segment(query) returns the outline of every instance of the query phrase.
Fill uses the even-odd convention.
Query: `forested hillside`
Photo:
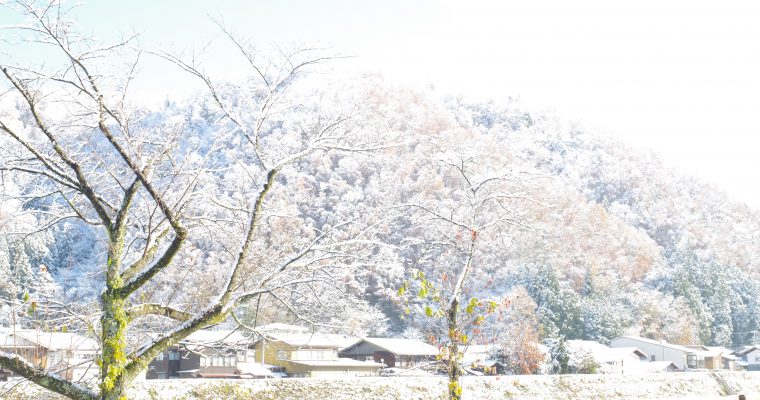
[[[348,132],[375,144],[359,152],[320,152],[283,169],[267,201],[271,206],[263,218],[265,235],[255,245],[250,263],[269,262],[299,246],[329,231],[332,237],[354,241],[355,252],[311,260],[305,266],[330,264],[335,279],[304,292],[290,293],[292,310],[272,300],[241,306],[241,313],[249,323],[294,320],[295,314],[349,333],[425,335],[436,321],[414,311],[423,301],[408,305],[399,300],[398,291],[416,270],[447,280],[459,267],[459,258],[434,244],[445,242],[452,246],[463,240],[461,232],[429,223],[420,209],[453,218],[472,212],[478,224],[499,223],[478,237],[473,273],[465,281],[466,295],[510,305],[478,328],[482,340],[502,340],[512,331],[518,311],[537,338],[595,339],[603,342],[627,332],[677,342],[728,346],[749,343],[760,324],[757,234],[760,230],[760,214],[730,199],[720,189],[672,172],[655,154],[585,132],[581,127],[523,109],[517,101],[477,102],[392,85],[370,74],[316,91],[306,84],[295,94],[297,101],[270,114],[260,144],[269,152],[287,154],[300,144],[266,139],[284,131],[297,132],[320,123],[313,115],[340,120],[335,136]],[[208,302],[223,281],[236,234],[234,210],[246,208],[257,185],[241,159],[250,158],[234,128],[210,97],[200,93],[195,97],[169,100],[155,109],[140,108],[129,117],[145,133],[174,134],[172,156],[186,171],[177,172],[170,161],[157,166],[155,174],[192,182],[186,214],[192,217],[193,242],[181,251],[179,262],[163,271],[145,290],[147,297],[186,310]],[[0,135],[0,167],[3,171],[0,210],[0,290],[5,298],[31,298],[58,310],[61,303],[86,314],[97,302],[103,280],[91,279],[101,274],[107,251],[97,237],[100,229],[67,212],[64,198],[51,196],[60,189],[43,175],[25,174],[18,164],[8,165],[2,160],[19,159],[19,147],[6,136]],[[478,208],[468,201],[469,177],[504,179],[499,209]],[[220,99],[237,110],[257,109],[261,89],[246,82],[221,85]],[[16,96],[2,97],[1,118],[31,133],[34,118]],[[4,325],[30,318],[29,310],[17,310],[7,303],[1,313]],[[97,150],[104,140],[94,135],[83,147]],[[257,116],[240,111],[244,124],[255,124]],[[103,156],[101,174],[109,174],[109,158]],[[193,202],[193,196],[211,196],[212,203]],[[28,324],[44,319],[37,309]],[[153,330],[162,323],[157,320],[144,323]]]

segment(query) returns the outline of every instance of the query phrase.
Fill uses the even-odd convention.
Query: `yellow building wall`
[[[303,375],[309,377],[332,376],[338,375],[345,376],[371,376],[376,375],[378,368],[357,366],[359,367],[316,367],[297,364],[289,362],[290,358],[297,360],[302,354],[295,348],[281,342],[272,342],[268,341],[264,344],[260,341],[254,345],[255,354],[254,358],[257,363],[261,363],[261,357],[264,356],[264,363],[285,368],[285,373],[296,375]],[[277,356],[278,351],[284,351],[285,359],[279,360]]]
[[[264,356],[264,363],[282,367],[287,367],[286,359],[290,359],[293,348],[281,342],[273,342],[267,341],[264,343],[260,341],[255,344],[255,358],[256,362],[261,363],[261,357]],[[285,360],[278,360],[277,354],[280,350],[285,351]]]

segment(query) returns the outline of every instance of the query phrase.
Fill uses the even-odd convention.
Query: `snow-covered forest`
[[[262,131],[262,153],[278,154],[298,145],[298,132],[325,119],[341,119],[340,132],[350,132],[356,140],[383,144],[360,152],[318,152],[285,168],[275,181],[263,220],[266,233],[256,244],[262,249],[250,263],[272,263],[288,250],[328,232],[331,237],[356,240],[354,254],[310,262],[330,262],[333,280],[317,290],[299,292],[293,302],[299,310],[288,310],[274,302],[240,306],[249,323],[294,320],[295,314],[338,331],[378,335],[391,333],[424,337],[436,321],[405,309],[396,293],[415,269],[436,277],[457,266],[455,256],[447,263],[433,244],[435,235],[462,241],[457,231],[428,225],[414,207],[425,207],[445,216],[465,212],[467,183],[450,168],[457,163],[476,176],[509,176],[507,190],[519,197],[509,203],[514,218],[480,239],[474,270],[466,285],[467,296],[500,301],[519,298],[529,306],[518,308],[536,319],[535,334],[541,338],[593,339],[604,342],[626,332],[675,342],[730,346],[746,344],[759,329],[757,234],[760,230],[760,216],[745,205],[729,200],[719,189],[670,171],[656,155],[588,133],[581,127],[523,109],[518,102],[480,102],[394,86],[374,74],[316,89],[304,77],[286,106],[274,109]],[[168,100],[158,108],[136,107],[129,117],[135,130],[173,136],[170,161],[160,166],[193,184],[184,197],[194,239],[178,256],[179,262],[162,272],[144,295],[183,311],[209,302],[223,281],[234,249],[229,247],[243,227],[236,220],[260,183],[240,160],[252,157],[241,153],[242,144],[234,126],[210,97],[202,93],[186,98]],[[99,228],[65,212],[67,199],[54,196],[60,188],[44,176],[22,173],[18,146],[5,134],[0,139],[3,196],[0,211],[0,283],[4,299],[51,300],[86,313],[98,300],[106,254]],[[247,124],[256,123],[260,87],[246,81],[221,84],[218,97]],[[17,97],[4,95],[0,120],[33,135],[33,117]],[[509,340],[509,309],[485,322],[479,340]],[[30,315],[5,301],[1,323],[9,324]],[[103,140],[95,136],[78,146],[97,155]],[[103,175],[111,173],[108,156],[92,163]],[[496,210],[483,209],[483,222],[496,217]],[[187,170],[172,171],[179,164]]]

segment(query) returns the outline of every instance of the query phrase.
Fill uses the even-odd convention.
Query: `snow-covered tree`
[[[312,286],[336,284],[343,270],[359,262],[362,249],[371,248],[374,230],[360,221],[323,221],[317,226],[305,223],[292,199],[303,192],[297,184],[301,162],[327,162],[330,152],[365,153],[382,147],[378,139],[361,136],[350,122],[356,104],[336,101],[321,105],[319,92],[296,86],[302,74],[311,67],[329,59],[309,49],[275,50],[273,58],[261,58],[244,40],[225,30],[249,67],[252,78],[240,84],[217,83],[192,60],[166,53],[162,57],[204,84],[209,92],[208,105],[189,121],[182,108],[168,102],[159,115],[129,102],[129,83],[135,78],[140,54],[131,37],[120,43],[102,45],[78,33],[69,18],[69,5],[59,2],[19,1],[9,6],[28,19],[17,31],[24,39],[21,45],[41,44],[54,53],[45,66],[1,65],[5,84],[2,95],[17,111],[1,114],[0,128],[7,146],[0,147],[3,172],[31,176],[34,182],[18,200],[33,199],[27,205],[35,215],[33,231],[43,231],[71,219],[96,227],[93,236],[103,250],[97,257],[101,290],[96,325],[101,346],[98,362],[100,374],[97,390],[76,385],[7,353],[0,353],[0,364],[39,385],[75,399],[124,399],[128,385],[160,351],[203,327],[220,323],[234,315],[239,305],[266,299],[288,308],[292,299],[316,292]],[[147,318],[162,319],[163,333],[149,345],[128,348],[127,334]],[[24,286],[35,278],[24,248],[11,249],[11,270]],[[38,277],[38,295],[49,289],[47,277]]]
[[[539,347],[540,341],[539,323],[535,312],[536,304],[524,288],[519,287],[508,296],[509,304],[503,312],[503,321],[498,325],[502,327],[498,332],[498,336],[494,339],[498,345],[497,358],[505,364],[507,370],[513,374],[527,375],[539,372],[545,361],[545,356]]]

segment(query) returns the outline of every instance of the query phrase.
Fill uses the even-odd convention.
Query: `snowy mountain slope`
[[[760,308],[756,298],[759,260],[755,244],[760,227],[760,214],[730,200],[719,190],[688,177],[675,175],[653,154],[583,132],[581,128],[523,110],[517,102],[480,103],[392,86],[375,76],[365,76],[315,93],[312,88],[301,93],[297,106],[279,110],[266,127],[269,131],[293,130],[310,123],[307,111],[319,110],[324,115],[350,114],[343,128],[389,144],[386,148],[360,154],[320,153],[285,170],[271,199],[281,214],[267,216],[266,247],[294,246],[327,229],[339,229],[338,234],[350,238],[368,225],[375,226],[374,238],[389,245],[340,274],[341,293],[327,290],[315,299],[336,307],[322,309],[318,319],[326,323],[351,320],[352,331],[426,331],[432,322],[415,316],[404,319],[395,292],[414,267],[433,273],[456,270],[457,265],[431,265],[428,252],[411,243],[427,234],[400,204],[430,204],[453,215],[462,211],[461,181],[440,165],[440,157],[466,157],[478,174],[520,173],[527,177],[513,186],[532,201],[514,204],[525,226],[505,227],[498,236],[484,237],[476,258],[477,268],[467,284],[469,296],[503,298],[523,285],[535,303],[542,336],[606,340],[628,331],[675,341],[723,345],[742,344],[760,324]],[[41,224],[39,211],[62,206],[53,200],[23,197],[27,188],[46,184],[26,176],[4,179],[0,219],[0,270],[21,287],[7,293],[42,292],[34,286],[36,267],[46,265],[70,300],[92,301],[100,289],[91,277],[99,273],[105,254],[93,227],[73,219],[61,220],[40,233],[30,228]],[[234,161],[252,156],[242,153],[239,138],[209,100],[200,96],[167,103],[137,115],[141,129],[177,132],[176,157],[205,169],[198,179],[198,192],[215,193],[219,204],[245,204],[257,178]],[[147,291],[158,300],[187,305],[207,301],[212,291],[190,291],[197,279],[212,287],[219,284],[231,250],[211,239],[237,234],[226,211],[197,208],[194,242],[183,254],[184,263],[170,269]],[[232,104],[256,101],[256,89],[230,83],[220,95]],[[26,125],[29,117],[7,100],[0,111]],[[298,144],[265,140],[263,146],[273,150]],[[270,310],[268,318],[289,318],[284,310]],[[277,255],[261,252],[262,263]],[[346,300],[338,303],[326,301],[329,295]],[[303,298],[304,310],[313,307]],[[5,137],[0,142],[10,151]]]

